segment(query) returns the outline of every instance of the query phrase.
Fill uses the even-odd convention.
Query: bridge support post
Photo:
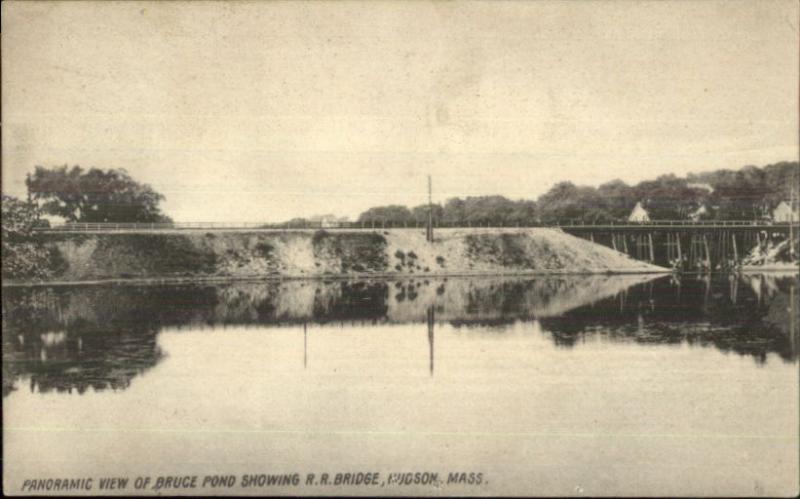
[[[654,246],[652,234],[651,232],[648,233],[649,251],[649,260],[652,264],[655,260],[654,251]]]

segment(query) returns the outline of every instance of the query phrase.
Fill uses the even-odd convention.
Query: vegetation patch
[[[380,272],[385,270],[388,266],[385,250],[387,242],[383,235],[374,233],[342,233],[332,234],[321,230],[316,232],[312,238],[313,252],[315,258],[322,261],[332,261],[337,263],[342,272]]]
[[[267,259],[271,257],[273,253],[274,249],[273,245],[267,242],[258,242],[255,246],[256,253],[260,256]]]
[[[115,234],[100,236],[93,255],[94,267],[90,272],[92,277],[117,277],[124,273],[139,277],[213,274],[217,259],[212,251],[204,251],[195,246],[188,236],[160,234]]]
[[[466,237],[467,252],[471,259],[494,263],[507,267],[535,268],[533,260],[528,253],[525,243],[525,236],[520,234],[509,234],[473,234]]]

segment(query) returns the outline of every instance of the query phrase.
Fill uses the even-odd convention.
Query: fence
[[[245,222],[240,223],[202,222],[144,223],[68,223],[36,228],[35,230],[46,232],[144,231],[173,230],[291,230],[314,229],[344,229],[425,228],[428,223],[420,221],[401,222],[376,220],[367,222],[325,222],[303,221],[282,223],[278,224]],[[576,220],[565,223],[547,224],[536,222],[523,223],[515,222],[465,221],[434,221],[434,228],[509,228],[518,227],[522,228],[543,227],[566,228],[582,228],[663,227],[690,227],[703,228],[771,226],[797,226],[798,222],[772,222],[739,220],[699,221],[675,220],[659,220],[644,222],[601,222],[594,223]]]

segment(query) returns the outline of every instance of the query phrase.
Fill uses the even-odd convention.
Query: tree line
[[[770,212],[780,201],[790,201],[792,185],[797,188],[800,166],[797,162],[782,162],[762,167],[748,166],[738,170],[719,170],[680,177],[668,174],[630,186],[621,180],[613,180],[597,187],[577,185],[571,182],[560,182],[535,200],[514,200],[495,195],[448,199],[444,204],[432,204],[432,215],[434,220],[447,223],[496,224],[508,225],[537,223],[552,224],[575,222],[592,223],[604,223],[625,221],[637,203],[641,203],[653,220],[684,220],[694,215],[699,219],[734,220],[758,220],[769,216]],[[360,214],[357,222],[372,223],[425,223],[428,219],[429,206],[425,204],[410,208],[400,205],[375,206]]]
[[[640,202],[652,219],[682,220],[697,212],[699,218],[727,220],[735,219],[750,220],[764,218],[779,201],[790,200],[792,186],[797,187],[800,170],[799,162],[782,162],[762,167],[748,166],[738,170],[719,170],[680,177],[669,174],[631,186],[620,180],[613,180],[597,187],[577,185],[571,182],[560,182],[536,199],[512,200],[499,195],[452,198],[432,206],[433,220],[446,223],[499,224],[508,225],[538,223],[551,224],[575,222],[598,223],[626,220],[634,206]],[[79,166],[47,168],[38,166],[27,178],[28,201],[34,213],[60,216],[70,222],[150,223],[172,222],[159,208],[165,197],[148,185],[136,181],[123,169],[83,169]],[[391,205],[373,207],[360,214],[357,222],[372,223],[424,223],[429,219],[429,205],[409,206]],[[5,196],[3,203],[10,202],[11,198]]]

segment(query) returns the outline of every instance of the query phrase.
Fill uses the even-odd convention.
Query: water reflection
[[[797,301],[798,280],[796,275],[722,275],[693,277],[595,276],[536,279],[470,279],[464,278],[387,281],[303,281],[155,286],[120,286],[9,288],[3,294],[3,396],[11,392],[22,377],[29,380],[31,392],[64,392],[126,388],[134,377],[156,365],[164,356],[156,337],[163,328],[221,329],[227,326],[303,326],[303,366],[308,365],[308,324],[383,324],[426,323],[429,348],[429,374],[435,375],[435,324],[447,323],[462,331],[478,329],[489,334],[504,334],[514,323],[537,321],[545,335],[560,347],[574,347],[589,338],[618,342],[711,347],[752,357],[762,364],[772,352],[789,362],[797,359],[798,312]]]
[[[765,363],[768,353],[775,353],[788,362],[798,358],[797,338],[798,332],[797,275],[762,275],[713,275],[672,277],[655,280],[620,292],[617,297],[572,310],[562,316],[542,319],[542,326],[556,344],[571,347],[592,336],[599,336],[606,340],[671,345],[686,343],[690,345],[711,346],[723,351],[753,356],[758,363]]]

